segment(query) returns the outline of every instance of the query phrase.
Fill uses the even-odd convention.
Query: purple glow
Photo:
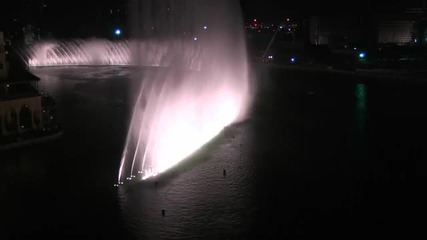
[[[223,128],[243,118],[250,102],[245,38],[242,26],[243,22],[240,16],[240,6],[236,1],[222,0],[205,0],[203,5],[198,1],[191,2],[189,8],[198,8],[194,15],[179,11],[173,13],[185,22],[184,26],[194,26],[194,29],[180,29],[179,33],[192,31],[193,36],[203,36],[203,41],[181,34],[159,39],[153,37],[140,40],[119,41],[97,40],[50,41],[36,43],[29,48],[25,57],[29,66],[105,65],[131,65],[156,67],[146,70],[139,78],[142,86],[137,90],[135,102],[118,176],[118,185],[123,185],[125,181],[131,181],[136,178],[145,179],[158,175],[186,158],[221,132]],[[219,17],[215,12],[222,12]],[[205,30],[209,25],[209,31]]]
[[[149,40],[155,42],[163,42],[167,47],[163,48],[161,62],[164,68],[148,71],[141,77],[142,84],[134,109],[119,173],[119,182],[135,174],[139,174],[140,179],[146,179],[157,175],[165,171],[193,153],[217,135],[227,126],[243,118],[249,102],[249,92],[246,50],[241,18],[236,21],[236,16],[240,15],[240,8],[237,1],[220,0],[205,0],[202,5],[199,1],[190,2],[189,9],[198,9],[192,14],[176,11],[175,15],[187,22],[186,26],[200,26],[200,20],[212,27],[212,31],[206,31],[199,27],[193,29],[194,34],[204,34],[203,40],[194,45],[195,37],[190,42],[183,37],[177,36],[172,36],[165,41]],[[138,56],[146,57],[145,49],[137,48],[133,52]],[[222,12],[219,17],[215,12]]]

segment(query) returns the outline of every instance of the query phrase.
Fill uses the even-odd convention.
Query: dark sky
[[[123,5],[127,0],[20,0],[2,0],[2,4],[0,7],[0,29],[8,29],[13,18],[18,18],[21,23],[29,21],[33,19],[43,19],[42,24],[42,28],[48,29],[54,32],[62,32],[65,37],[79,33],[85,33],[89,34],[93,33],[94,29],[101,32],[109,31],[108,28],[114,25],[126,25],[125,16],[119,21],[120,16],[110,17],[106,13],[116,6]],[[406,6],[422,6],[423,0],[397,0],[389,1],[357,0],[340,1],[334,0],[316,0],[312,1],[304,0],[240,0],[244,14],[246,20],[256,18],[267,21],[279,21],[285,17],[306,17],[312,15],[338,15],[347,14],[362,15],[367,14],[372,10],[376,12],[402,11]],[[42,10],[43,14],[43,18],[40,17],[40,7],[42,2],[46,3],[47,7]]]
[[[349,15],[362,15],[367,14],[370,12],[378,13],[397,12],[401,11],[407,7],[419,7],[423,6],[423,0],[394,0],[390,1],[358,0],[345,0],[341,1],[333,0],[314,0],[310,1],[306,0],[240,0],[246,17],[253,16],[258,16],[258,18],[275,19],[288,15],[298,16],[321,15]]]
[[[88,32],[93,32],[93,29],[103,31],[109,26],[114,25],[114,22],[118,22],[118,18],[119,14],[115,12],[113,17],[108,14],[110,9],[114,9],[127,0],[74,0],[70,1],[56,0],[3,0],[0,9],[0,29],[17,29],[17,27],[11,27],[11,25],[25,25],[26,22],[37,22],[41,28],[48,29],[53,32],[61,33],[65,38],[68,35],[74,35],[78,32],[83,33]],[[16,22],[12,21],[16,18]]]

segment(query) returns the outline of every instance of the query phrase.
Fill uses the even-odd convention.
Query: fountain
[[[239,2],[234,0],[134,0],[131,10],[133,11],[131,22],[135,29],[132,40],[120,40],[114,41],[102,39],[55,41],[45,41],[37,42],[27,48],[23,56],[30,67],[111,65],[139,66],[145,69],[137,78],[141,84],[135,96],[135,102],[119,172],[119,183],[138,177],[145,179],[163,172],[187,157],[220,133],[227,126],[239,120],[244,116],[249,100],[249,90],[246,48]]]
[[[24,54],[24,59],[30,67],[68,66],[73,65],[79,66],[84,65],[131,65],[132,61],[130,51],[128,46],[128,42],[124,41],[120,42],[116,42],[100,39],[87,40],[75,39],[77,40],[61,41],[53,41],[55,40],[37,42],[27,48]]]
[[[139,42],[150,42],[157,46],[156,50],[159,69],[146,72],[140,76],[142,82],[135,104],[118,177],[119,184],[134,178],[147,179],[165,171],[190,155],[221,132],[227,126],[239,120],[243,117],[249,101],[248,96],[249,86],[248,82],[246,48],[239,2],[232,0],[156,0],[135,1],[133,23],[139,30],[134,33],[138,35]],[[152,59],[147,58],[147,44],[131,44],[134,61],[139,65],[144,66],[152,64]]]

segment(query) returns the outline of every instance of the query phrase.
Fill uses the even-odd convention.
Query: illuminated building
[[[362,32],[359,20],[357,17],[347,16],[314,16],[309,19],[309,33],[310,43],[313,45],[327,45],[333,48],[339,48],[343,46],[347,45],[351,43],[355,43],[360,41],[360,33]]]
[[[412,41],[413,29],[413,21],[384,21],[379,24],[378,43],[383,44],[391,44],[404,45],[409,43]]]
[[[37,83],[40,79],[24,69],[12,69],[7,61],[4,46],[3,33],[0,31],[0,143],[7,142],[15,137],[31,135],[37,132],[45,132],[47,127],[51,127],[53,121],[56,121],[56,116],[52,115],[47,116],[42,102],[49,98],[40,94],[37,88]]]

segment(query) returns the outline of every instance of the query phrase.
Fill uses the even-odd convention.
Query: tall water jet
[[[135,35],[141,41],[132,41],[136,43],[131,47],[134,59],[141,66],[147,66],[147,48],[163,47],[151,50],[161,56],[159,65],[164,67],[146,71],[140,76],[141,86],[136,100],[123,154],[118,179],[119,183],[137,176],[144,180],[165,171],[190,155],[221,132],[227,126],[241,119],[244,115],[249,102],[249,88],[246,49],[240,5],[238,0],[144,0],[134,2],[132,8],[135,12],[132,22],[136,27]],[[156,44],[139,44],[139,42],[151,42]]]
[[[28,66],[33,67],[67,66],[74,65],[74,66],[91,65],[133,65],[128,41],[111,41],[103,39],[94,39],[88,40],[74,39],[76,40],[60,41],[53,40],[36,42],[25,49],[22,55]]]

